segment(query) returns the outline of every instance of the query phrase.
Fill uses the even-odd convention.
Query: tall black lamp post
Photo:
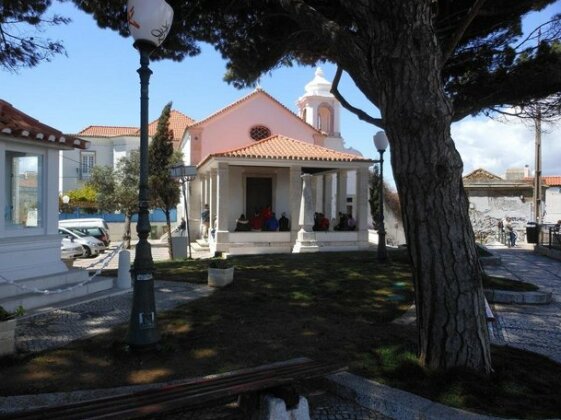
[[[380,131],[374,135],[374,144],[379,153],[380,157],[379,162],[380,166],[379,199],[379,215],[378,240],[377,257],[379,261],[384,261],[387,259],[386,238],[386,233],[384,223],[384,210],[383,206],[384,196],[383,167],[383,155],[388,145],[388,140],[384,131]]]
[[[168,33],[173,19],[173,9],[163,0],[129,0],[127,4],[127,14],[129,29],[135,41],[133,46],[138,49],[140,54],[140,66],[139,70],[141,90],[140,103],[140,168],[139,191],[139,206],[137,228],[139,240],[136,246],[136,252],[132,270],[133,284],[133,300],[129,328],[126,339],[127,343],[132,347],[142,348],[157,344],[160,340],[160,335],[157,324],[153,277],[153,261],[148,237],[150,232],[149,209],[148,171],[149,166],[148,155],[148,91],[149,79],[152,72],[149,68],[149,57],[152,51],[161,45]]]
[[[180,165],[175,165],[170,168],[170,176],[180,181],[182,185],[182,192],[184,204],[184,210],[185,214],[187,235],[188,247],[188,258],[192,258],[191,251],[190,230],[189,226],[188,203],[186,193],[186,184],[196,176],[197,171],[195,166],[190,166],[179,164]]]

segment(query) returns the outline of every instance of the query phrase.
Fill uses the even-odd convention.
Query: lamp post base
[[[386,261],[387,259],[387,254],[386,241],[385,236],[386,236],[385,232],[379,232],[378,235],[378,240],[377,257],[378,261]]]
[[[152,347],[160,341],[161,337],[158,329],[153,286],[153,279],[151,274],[133,274],[134,289],[133,294],[133,304],[126,341],[132,348],[143,348]]]

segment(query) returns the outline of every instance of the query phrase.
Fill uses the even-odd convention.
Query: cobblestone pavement
[[[561,364],[561,261],[535,254],[529,249],[512,248],[510,249],[493,249],[493,253],[501,257],[503,265],[494,267],[485,267],[486,273],[493,275],[501,275],[514,279],[532,283],[538,286],[540,291],[552,292],[552,302],[547,305],[517,305],[493,304],[492,307],[496,317],[492,338],[493,342],[497,344],[503,344],[542,354]]]
[[[74,340],[109,331],[113,326],[128,322],[130,317],[132,298],[132,291],[127,291],[122,294],[57,308],[52,311],[36,315],[18,320],[16,331],[16,347],[19,352],[35,352],[62,346]],[[181,304],[209,295],[213,290],[207,286],[174,282],[156,281],[154,286],[158,312],[171,309]]]

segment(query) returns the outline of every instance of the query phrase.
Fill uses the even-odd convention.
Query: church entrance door
[[[246,180],[246,215],[248,218],[255,213],[256,210],[260,210],[267,206],[272,206],[272,178],[260,177],[248,177]]]

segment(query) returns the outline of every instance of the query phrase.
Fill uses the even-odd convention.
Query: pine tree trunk
[[[357,83],[380,108],[390,144],[392,167],[402,207],[405,231],[412,264],[415,288],[420,361],[429,368],[465,367],[483,373],[491,372],[490,345],[484,310],[484,299],[473,232],[468,213],[468,201],[462,183],[463,164],[450,135],[453,107],[444,92],[439,68],[440,52],[431,23],[430,1],[406,0],[397,3],[393,1],[383,9],[395,15],[373,27],[370,36],[376,38],[376,51],[369,51],[370,61],[363,67],[349,72]]]

